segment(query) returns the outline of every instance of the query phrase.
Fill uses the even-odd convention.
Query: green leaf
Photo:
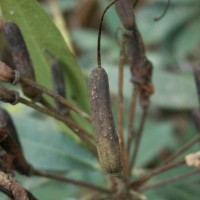
[[[141,144],[139,150],[137,158],[137,163],[136,161],[137,166],[141,166],[145,164],[150,161],[155,159],[156,155],[158,155],[159,151],[165,147],[169,147],[169,145],[174,145],[174,140],[172,132],[173,131],[172,124],[168,122],[169,123],[163,122],[159,122],[147,121],[144,128],[144,132],[141,140]]]
[[[166,72],[159,70],[154,70],[153,81],[155,88],[155,93],[152,97],[152,102],[154,106],[156,106],[168,109],[191,109],[197,106],[198,104],[197,92],[196,91],[193,75],[191,72],[186,74],[182,73],[178,73],[174,74]]]
[[[3,0],[0,0],[0,4],[3,16],[5,21],[11,20],[18,24],[22,32],[32,59],[36,73],[36,75],[38,82],[47,87],[52,88],[51,84],[51,79],[49,67],[50,66],[50,62],[45,52],[47,50],[60,60],[63,65],[64,69],[64,73],[66,77],[68,99],[77,103],[79,106],[88,111],[88,103],[86,82],[74,57],[66,45],[60,33],[49,17],[42,9],[38,3],[34,0],[11,0],[7,1]]]
[[[88,170],[97,169],[98,167],[97,161],[94,158],[80,143],[76,141],[72,138],[65,134],[58,132],[58,129],[54,120],[29,108],[19,105],[17,106],[9,106],[8,110],[11,114],[18,131],[22,144],[24,148],[24,152],[27,159],[33,166],[40,169],[53,170]]]
[[[200,19],[200,15],[199,15],[189,22],[188,25],[181,31],[174,44],[175,52],[177,52],[177,56],[180,60],[185,58],[189,53],[193,53],[194,48],[197,47],[200,41],[200,36],[199,38],[200,32],[200,22],[199,24]]]

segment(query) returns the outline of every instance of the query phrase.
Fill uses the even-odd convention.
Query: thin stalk
[[[70,119],[53,112],[32,102],[25,99],[21,97],[19,98],[19,102],[30,107],[34,108],[36,110],[53,117],[54,118],[58,120],[63,122],[65,124],[73,131],[74,131],[79,138],[84,142],[94,155],[97,157],[96,147],[95,146],[91,141],[92,135],[89,133],[84,129],[80,127]]]
[[[57,108],[55,108],[42,96],[41,100],[38,102],[40,103],[45,107],[49,109],[53,112],[59,112],[55,109]]]
[[[147,115],[148,108],[147,107],[143,107],[142,115],[140,123],[139,128],[135,137],[135,143],[133,155],[132,159],[130,163],[130,173],[131,171],[134,167],[135,163],[137,157],[140,144],[142,136],[145,123]]]
[[[134,135],[133,133],[135,114],[136,109],[136,105],[139,89],[136,84],[133,89],[132,94],[130,108],[129,118],[128,127],[128,133],[127,146],[127,150],[129,156],[132,140]]]
[[[199,174],[199,170],[195,169],[195,170],[189,172],[181,175],[177,176],[161,181],[151,184],[145,185],[140,188],[139,189],[140,192],[143,192],[147,190],[154,189],[160,187],[166,186],[170,184],[174,183],[181,180],[194,175],[197,174]]]
[[[154,18],[155,21],[158,21],[163,18],[166,14],[171,2],[171,0],[168,0],[167,4],[162,14],[158,17]]]
[[[57,101],[69,108],[80,115],[81,116],[87,120],[91,122],[92,120],[91,116],[86,113],[80,109],[74,104],[72,104],[72,103],[68,101],[64,98],[56,93],[56,92],[50,90],[37,83],[26,78],[22,76],[20,77],[20,81],[26,84],[38,89],[39,90],[55,99]]]
[[[121,43],[120,53],[120,57],[118,71],[118,109],[118,128],[119,140],[121,156],[121,160],[123,164],[123,170],[126,175],[128,173],[126,173],[128,166],[127,167],[128,162],[128,159],[125,148],[124,143],[124,133],[123,129],[124,125],[124,119],[123,96],[123,91],[124,73],[125,53],[126,35],[123,35]]]
[[[130,188],[134,189],[138,188],[146,182],[151,178],[157,175],[165,172],[169,170],[182,165],[185,164],[185,160],[183,159],[184,160],[180,160],[176,162],[168,164],[169,165],[162,166],[153,170],[148,174],[141,177],[137,180],[131,183],[130,184]]]
[[[197,136],[193,138],[184,145],[175,153],[162,163],[160,164],[163,165],[164,165],[174,160],[187,150],[196,143],[200,141],[200,134],[197,135]]]
[[[33,175],[37,176],[44,177],[51,179],[52,179],[63,182],[74,185],[81,187],[88,188],[86,189],[94,190],[98,192],[109,194],[113,192],[112,191],[105,188],[100,187],[93,184],[91,184],[77,180],[76,180],[62,176],[58,175],[36,170],[36,171],[33,172]]]
[[[100,21],[98,34],[97,49],[97,60],[98,68],[101,68],[101,38],[102,26],[104,17],[107,11],[117,0],[115,0],[109,4],[105,9],[102,14]]]

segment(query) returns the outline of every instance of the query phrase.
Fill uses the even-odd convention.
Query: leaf
[[[159,70],[154,70],[153,81],[153,82],[155,86],[155,93],[152,97],[152,102],[154,106],[156,106],[168,109],[191,109],[197,106],[198,104],[198,100],[194,81],[192,73],[188,73],[186,74],[182,73],[178,73],[174,74],[166,72]]]
[[[199,6],[198,1],[186,1],[185,3],[181,0],[180,2],[177,1],[173,1],[170,6],[166,14],[160,21],[156,22],[154,20],[155,17],[160,16],[160,14],[164,12],[163,11],[166,5],[166,1],[161,3],[157,1],[156,2],[155,4],[152,4],[138,11],[136,14],[137,23],[140,30],[146,43],[154,43],[159,44],[169,37],[171,35],[170,34],[178,32],[179,28],[180,28],[187,23],[186,22],[198,12],[198,8]],[[169,44],[171,44],[171,41],[169,41]]]
[[[179,60],[184,59],[188,54],[193,52],[195,47],[200,43],[200,36],[199,38],[200,32],[200,22],[199,24],[200,19],[200,15],[199,15],[194,18],[196,19],[191,20],[191,22],[187,24],[187,25],[184,30],[181,31],[174,44],[175,52],[177,52],[177,56]]]
[[[25,155],[28,161],[35,167],[40,169],[55,170],[65,170],[63,171],[72,170],[90,170],[98,168],[98,164],[94,158],[81,144],[77,142],[72,138],[65,134],[58,132],[56,124],[53,119],[52,119],[29,108],[19,105],[14,107],[9,105],[8,109],[12,116],[23,146]]]
[[[68,99],[75,102],[82,108],[88,111],[88,103],[86,82],[74,57],[69,50],[64,41],[61,35],[49,17],[42,9],[38,3],[34,0],[10,0],[8,1],[0,0],[0,4],[3,16],[5,21],[11,20],[18,24],[22,32],[32,59],[36,73],[36,75],[38,82],[47,87],[52,88],[51,84],[51,79],[49,67],[50,66],[50,62],[45,54],[45,50],[47,50],[60,60],[63,65],[67,83],[67,89]]]
[[[136,163],[137,166],[141,166],[145,164],[150,161],[155,159],[156,155],[158,155],[159,151],[165,147],[168,147],[174,145],[175,142],[172,134],[173,128],[171,123],[163,122],[147,121],[147,122],[145,125],[143,134],[137,158]]]

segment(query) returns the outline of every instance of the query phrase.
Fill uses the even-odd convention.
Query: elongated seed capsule
[[[10,129],[5,125],[1,125],[0,128],[0,146],[4,149],[6,153],[13,155],[13,168],[19,172],[20,173],[25,175],[29,175],[32,173],[32,169],[31,165],[27,162],[24,156],[20,146],[19,146],[17,142],[14,138],[10,132]]]
[[[119,16],[124,27],[125,28],[129,30],[131,30],[132,29],[134,25],[134,20],[135,22],[134,17],[133,11],[134,7],[133,9],[133,4],[132,0],[117,0],[115,4],[117,12]]]
[[[13,137],[13,139],[17,142],[20,149],[22,149],[19,138],[18,139],[18,135],[15,127],[11,117],[7,111],[5,109],[1,108],[0,109],[0,126],[6,126],[7,130],[8,128],[8,132],[9,132],[11,137]]]
[[[66,98],[66,92],[64,76],[63,72],[62,67],[58,59],[53,59],[51,66],[51,71],[53,83],[54,91],[58,93],[61,96],[65,98]],[[57,101],[56,100],[57,107],[61,114],[66,115],[69,113],[69,109],[64,105]]]
[[[4,24],[3,29],[6,40],[7,39],[9,46],[10,51],[13,58],[14,63],[16,68],[22,75],[31,80],[34,81],[36,80],[34,71],[32,63],[24,40],[20,30],[16,24],[12,22],[8,22]],[[38,90],[25,84],[20,85],[22,86],[23,93],[28,97],[32,99],[39,99],[39,98],[41,94]]]
[[[109,88],[108,77],[105,70],[102,68],[95,68],[92,72],[90,77],[89,86],[90,101],[92,113],[93,121],[93,125],[97,147],[98,154],[100,162],[102,167],[107,173],[112,174],[120,174],[122,168],[120,160],[120,150],[118,136],[116,132],[113,119],[109,92]]]

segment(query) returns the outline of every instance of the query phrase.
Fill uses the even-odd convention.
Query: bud
[[[16,24],[12,22],[8,22],[4,24],[3,29],[5,36],[8,42],[10,51],[13,58],[16,70],[19,71],[20,74],[29,79],[33,81],[35,81],[36,80],[34,71],[32,63],[24,40],[20,30]],[[22,86],[23,93],[28,97],[32,99],[38,99],[40,95],[40,92],[36,89],[28,85],[23,83],[21,86]]]
[[[7,103],[13,104],[13,105],[17,104],[19,99],[19,95],[18,92],[9,90],[6,88],[0,85],[0,101]]]

